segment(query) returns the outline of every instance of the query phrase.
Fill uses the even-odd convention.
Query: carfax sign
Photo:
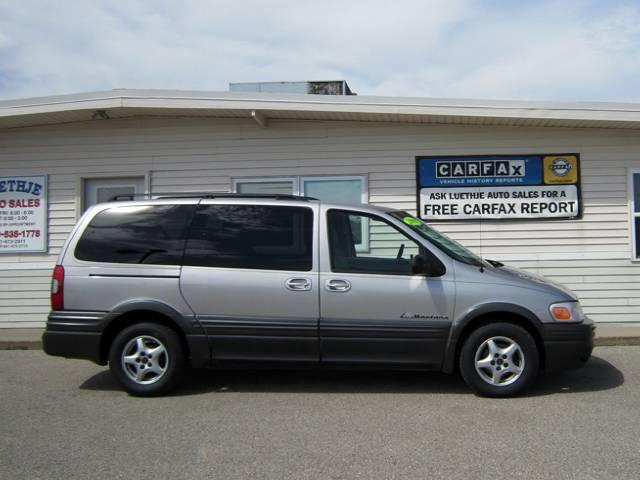
[[[47,176],[12,176],[10,177],[0,177],[0,253],[47,252]]]
[[[543,154],[536,155],[453,156],[441,157],[416,157],[418,212],[420,217],[425,220],[517,219],[569,219],[581,217],[579,154]]]

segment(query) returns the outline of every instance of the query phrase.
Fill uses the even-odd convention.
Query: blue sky
[[[494,0],[296,1],[108,0],[0,0],[0,98],[4,99],[118,88],[155,88],[209,90],[227,90],[229,82],[297,80],[347,79],[352,89],[362,95],[489,98],[494,99],[640,101],[640,0],[628,1],[607,0],[521,1]]]

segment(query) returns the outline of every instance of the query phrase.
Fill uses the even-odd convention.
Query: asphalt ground
[[[485,399],[471,395],[459,377],[436,373],[410,372],[278,371],[235,370],[190,373],[185,386],[170,397],[146,399],[130,397],[116,386],[107,369],[87,362],[48,357],[40,351],[0,350],[0,478],[5,479],[266,479],[503,479],[640,479],[640,346],[597,347],[587,367],[575,371],[541,375],[535,388],[524,397],[513,399]]]

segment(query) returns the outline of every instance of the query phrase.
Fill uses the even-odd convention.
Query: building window
[[[257,178],[239,179],[235,180],[233,185],[235,193],[248,194],[297,194],[297,179],[294,177],[284,177],[280,178]]]
[[[631,223],[632,239],[632,251],[633,259],[640,259],[640,170],[631,170],[630,173],[630,182],[629,180],[630,190]]]
[[[233,179],[232,189],[235,193],[258,194],[287,194],[307,196],[317,198],[322,201],[344,204],[350,204],[367,203],[366,176],[293,176],[291,177],[263,177],[237,178]],[[356,251],[365,252],[369,251],[368,234],[368,219],[358,217],[358,225],[354,225],[354,234],[357,238]]]
[[[365,191],[364,186],[365,182],[363,177],[301,177],[301,191],[303,195],[317,198],[324,201],[329,201],[339,203],[366,203]]]
[[[143,194],[145,189],[145,181],[144,177],[130,177],[126,178],[88,178],[83,180],[83,188],[84,192],[82,209],[83,211],[96,204],[117,200],[130,200],[134,199],[136,195]]]
[[[339,203],[367,203],[366,177],[362,176],[293,176],[289,177],[256,177],[234,178],[232,184],[233,192],[248,194],[280,194],[301,195],[315,197],[321,200]]]

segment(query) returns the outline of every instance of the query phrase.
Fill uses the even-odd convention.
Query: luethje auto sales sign
[[[14,176],[12,177],[0,177],[0,253],[46,252],[47,248],[47,176]]]
[[[418,209],[419,215],[423,220],[517,219],[529,219],[544,218],[569,219],[581,217],[579,154],[545,154],[540,155],[416,157]]]

